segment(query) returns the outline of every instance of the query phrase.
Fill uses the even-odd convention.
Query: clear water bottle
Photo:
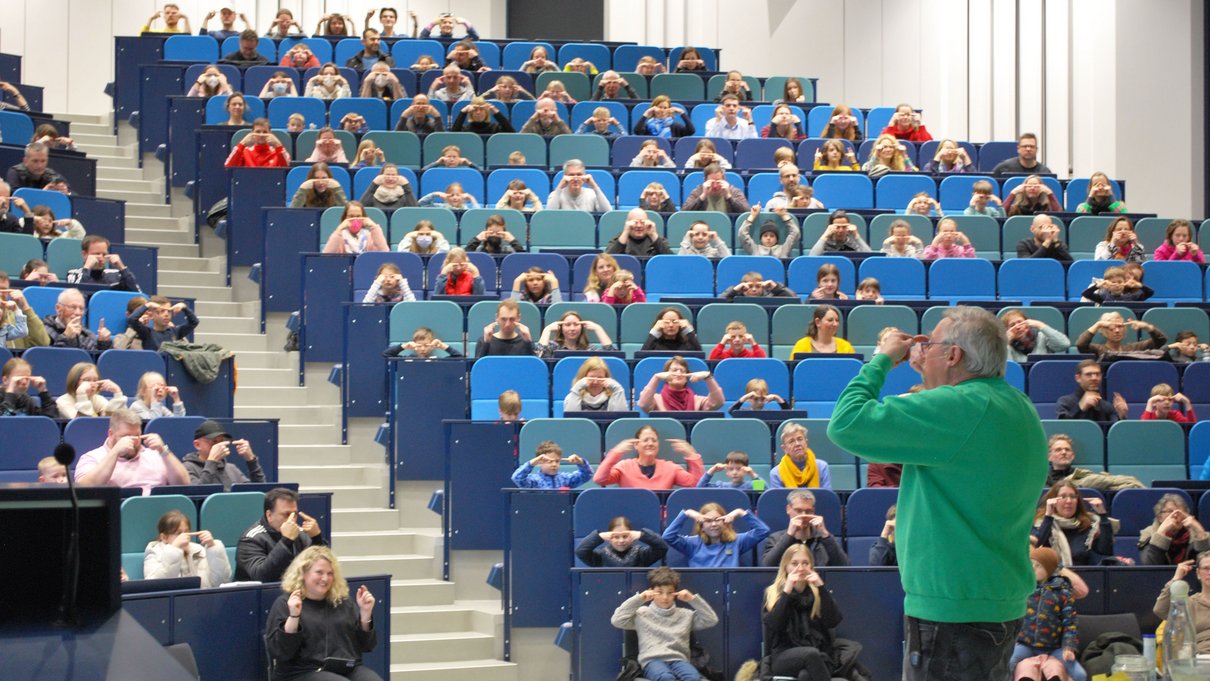
[[[1170,600],[1170,609],[1165,625],[1163,648],[1164,667],[1167,674],[1173,681],[1192,681],[1196,679],[1210,679],[1210,663],[1197,661],[1196,634],[1188,603],[1189,584],[1180,579],[1169,586]]]

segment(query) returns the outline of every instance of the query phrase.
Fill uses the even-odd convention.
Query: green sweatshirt
[[[1024,616],[1027,599],[1036,586],[1028,551],[1031,523],[1047,473],[1047,441],[1036,410],[1027,397],[1000,378],[980,378],[879,402],[878,396],[893,362],[885,355],[877,354],[841,393],[827,431],[833,443],[871,462],[904,464],[898,499],[896,545],[905,597],[905,614],[921,619],[942,622],[1004,622]]]

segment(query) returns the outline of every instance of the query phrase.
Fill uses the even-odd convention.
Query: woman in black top
[[[684,318],[677,307],[669,307],[661,310],[641,350],[662,350],[682,352],[687,351],[701,351],[702,347],[689,320]]]
[[[379,675],[362,664],[361,654],[375,649],[377,641],[372,616],[376,599],[363,584],[352,598],[334,554],[325,546],[311,546],[297,556],[283,575],[281,584],[283,591],[271,608],[266,628],[266,645],[273,662],[273,680],[278,681],[329,681],[342,677],[358,681],[383,681]],[[350,661],[352,669],[348,671],[342,668],[340,674],[324,671],[325,661],[334,658]]]
[[[459,112],[449,130],[456,132],[466,131],[484,135],[496,134],[502,132],[511,133],[515,131],[507,117],[492,104],[488,102],[482,97],[477,96],[471,99],[470,103]]]

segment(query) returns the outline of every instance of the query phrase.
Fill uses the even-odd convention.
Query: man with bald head
[[[100,320],[98,331],[94,333],[82,322],[86,307],[84,297],[79,289],[64,289],[58,297],[54,314],[45,316],[42,321],[50,338],[52,346],[77,348],[89,351],[102,351],[112,348],[111,331],[104,326],[104,319]]]
[[[612,254],[624,254],[642,257],[657,255],[667,255],[673,253],[666,239],[658,234],[656,225],[650,218],[645,209],[636,207],[629,211],[621,232],[607,243],[605,252]]]
[[[1033,237],[1021,239],[1017,245],[1017,258],[1050,258],[1060,261],[1069,262],[1073,260],[1066,245],[1060,239],[1060,228],[1053,221],[1049,215],[1043,214],[1038,214],[1033,217],[1030,229]]]

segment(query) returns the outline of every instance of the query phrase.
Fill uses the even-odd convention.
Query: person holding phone
[[[352,594],[336,557],[327,546],[312,546],[301,552],[286,569],[281,585],[283,591],[271,607],[266,628],[266,648],[274,663],[273,681],[324,681],[342,677],[356,681],[382,681],[381,677],[362,663],[362,654],[373,650],[378,643],[373,617],[376,598],[364,584]]]
[[[131,409],[118,409],[110,418],[106,440],[98,447],[82,455],[76,465],[74,473],[77,485],[103,486],[140,487],[146,496],[152,487],[166,485],[189,485],[189,475],[184,466],[159,435],[142,433],[142,419]]]

